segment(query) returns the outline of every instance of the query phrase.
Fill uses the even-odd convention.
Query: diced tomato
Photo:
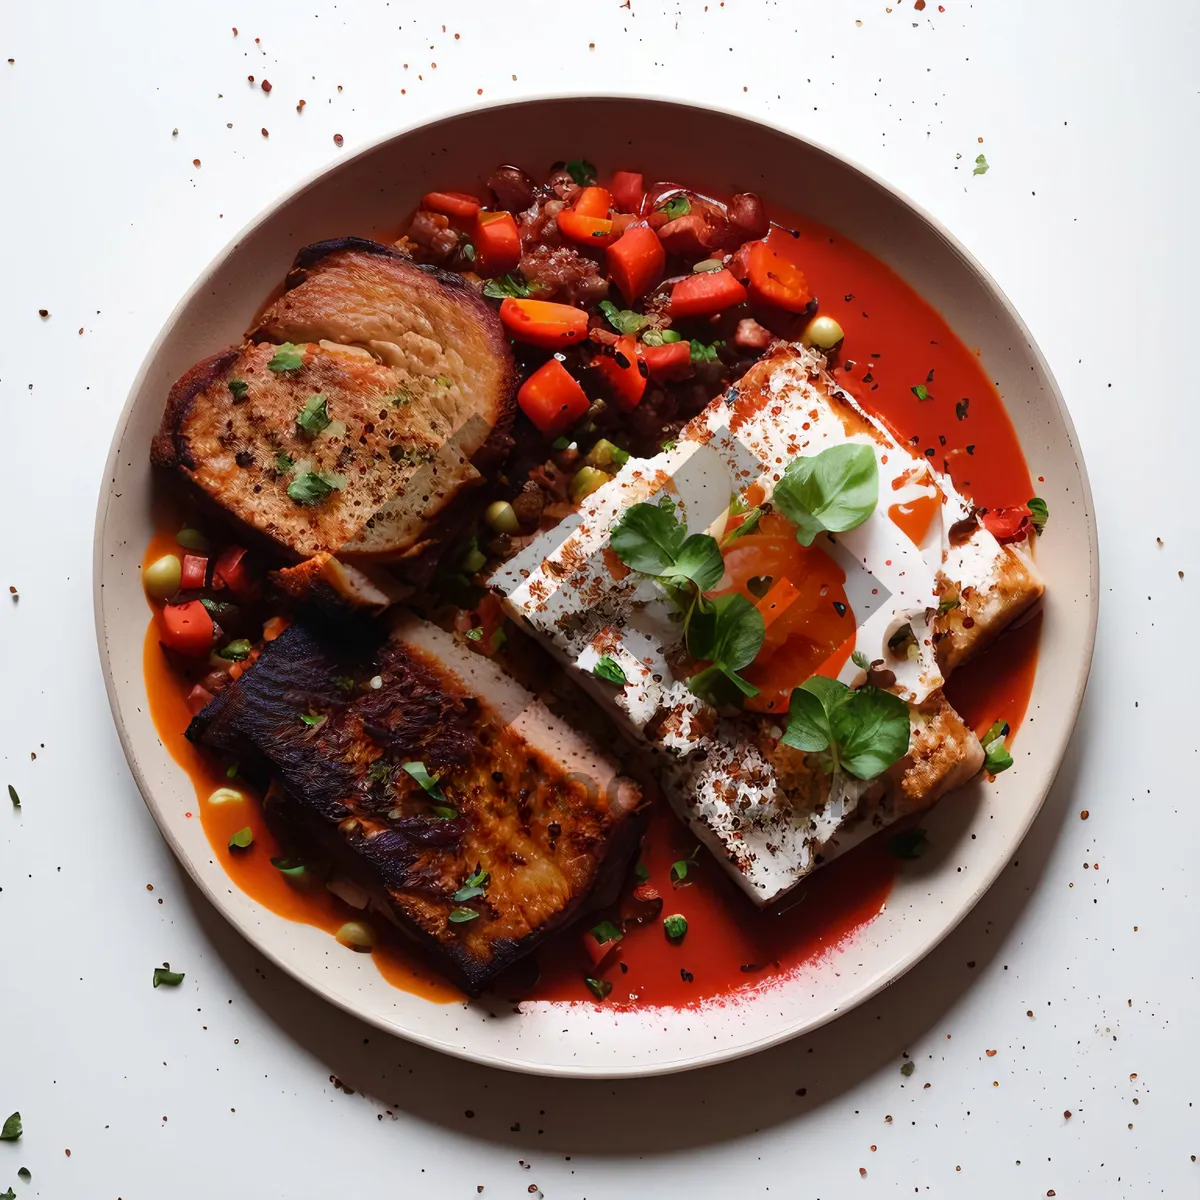
[[[620,337],[612,355],[599,355],[592,360],[591,366],[599,371],[605,378],[618,409],[624,412],[632,411],[640,401],[646,389],[648,368],[639,356],[636,341],[630,336]]]
[[[199,684],[195,684],[186,697],[187,707],[193,716],[198,715],[208,703],[214,699],[213,694]]]
[[[588,326],[587,313],[568,304],[508,297],[501,303],[500,319],[515,339],[550,350],[557,350],[586,337]]]
[[[805,276],[795,265],[769,247],[764,241],[752,244],[749,255],[749,288],[752,298],[757,302],[778,307],[790,312],[803,312],[812,299]]]
[[[1005,542],[1019,540],[1027,536],[1031,515],[1029,508],[1025,505],[1013,507],[992,509],[982,515],[982,522],[985,527],[998,541]]]
[[[468,194],[453,192],[432,192],[424,195],[421,204],[423,209],[438,213],[461,220],[470,220],[480,211],[481,203],[477,198]]]
[[[583,189],[579,194],[572,207],[572,211],[581,216],[600,218],[607,218],[611,209],[612,199],[610,192],[605,188],[597,186],[590,186]]]
[[[493,277],[513,271],[519,265],[521,254],[521,241],[514,218],[509,212],[489,212],[479,211],[476,217],[474,232],[474,244],[476,252],[475,267],[480,274]]]
[[[168,648],[178,653],[191,657],[207,656],[212,649],[215,633],[213,620],[204,606],[198,599],[181,605],[166,605],[162,611],[162,642]]]
[[[545,437],[554,438],[573,426],[585,415],[590,406],[582,388],[558,359],[551,359],[528,377],[519,390],[518,405]]]
[[[692,375],[691,350],[690,343],[684,339],[676,342],[655,346],[645,345],[641,347],[641,352],[651,378],[658,382],[666,383],[680,380]]]
[[[614,283],[628,303],[633,303],[658,283],[661,278],[666,260],[665,250],[653,230],[644,225],[633,225],[608,249],[606,259],[608,277]]]
[[[257,585],[250,575],[246,558],[247,552],[246,548],[234,545],[226,548],[218,557],[213,567],[212,585],[215,590],[226,587],[239,599],[251,599],[257,592]]]
[[[616,171],[613,176],[611,186],[612,202],[617,209],[632,214],[638,214],[645,194],[644,180],[641,173],[622,171]]]
[[[182,590],[202,589],[205,585],[207,575],[208,557],[204,555],[185,554],[182,559],[180,586]]]
[[[747,297],[747,290],[727,268],[716,271],[695,274],[676,283],[672,289],[669,312],[674,317],[687,317],[709,315],[733,307],[744,302]]]
[[[570,209],[565,209],[558,214],[556,221],[559,232],[569,240],[583,246],[604,247],[610,244],[614,237],[612,220],[606,217],[598,217],[582,214]]]

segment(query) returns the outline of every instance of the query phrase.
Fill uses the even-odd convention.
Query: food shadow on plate
[[[364,1105],[364,1119],[398,1117],[421,1120],[523,1152],[578,1154],[603,1128],[605,1155],[666,1153],[730,1140],[820,1108],[877,1071],[900,1066],[901,1056],[936,1028],[1003,951],[1061,835],[1068,812],[1077,808],[1079,770],[1090,736],[1090,706],[1086,705],[1043,809],[1009,865],[962,923],[928,957],[884,992],[818,1030],[758,1054],[692,1072],[641,1079],[579,1080],[519,1075],[459,1060],[390,1037],[332,1006],[269,964],[226,923],[188,880],[186,890],[200,924],[249,997],[282,1030],[325,1066],[352,1103]],[[944,828],[938,839],[948,849],[905,868],[926,872],[953,853]],[[728,1104],[726,1097],[754,1094],[754,1105]],[[968,812],[950,826],[965,835]]]

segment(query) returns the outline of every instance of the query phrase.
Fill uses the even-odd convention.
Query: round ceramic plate
[[[1044,359],[1015,311],[988,275],[938,223],[876,179],[817,145],[741,117],[660,99],[549,98],[470,111],[387,138],[333,165],[265,211],[218,256],[171,315],[142,367],[116,430],[99,505],[94,553],[96,622],[109,697],[123,746],[146,803],[169,844],[211,902],[269,958],[317,993],[384,1030],[451,1054],[519,1071],[572,1076],[636,1076],[687,1069],[754,1052],[811,1030],[880,991],[924,956],[962,919],[1007,863],[1044,801],[1074,725],[1090,665],[1097,616],[1098,551],[1089,487],[1071,421]],[[1005,400],[1032,471],[1054,517],[1037,551],[1047,586],[1040,657],[1028,720],[1016,740],[1016,765],[991,785],[974,785],[936,808],[924,822],[937,849],[916,872],[901,874],[884,911],[846,944],[781,983],[745,993],[737,1002],[685,1010],[612,1011],[590,1004],[528,1004],[498,1013],[486,1002],[436,1004],[388,985],[367,956],[334,953],[327,933],[277,917],[238,891],[215,860],[199,821],[184,818],[196,802],[191,782],[162,745],[148,713],[141,666],[148,611],[140,582],[140,559],[155,527],[148,449],[171,384],[196,361],[241,338],[267,293],[284,276],[298,247],[323,239],[393,227],[427,189],[484,176],[498,158],[536,166],[573,157],[581,148],[604,167],[643,163],[659,177],[692,181],[718,193],[749,189],[837,229],[889,265],[940,311],[966,345],[976,347]]]

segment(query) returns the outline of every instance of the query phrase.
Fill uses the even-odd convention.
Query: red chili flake
[[[339,133],[335,133],[333,136],[333,140],[335,144],[339,147],[343,145],[344,141],[343,135]]]
[[[926,6],[926,0],[914,0],[914,7],[915,11],[923,11]]]
[[[1072,1112],[1069,1110],[1064,1110],[1063,1116],[1065,1120],[1069,1120],[1072,1116]]]
[[[201,167],[201,161],[198,157],[193,160],[193,166],[197,168]]]
[[[234,37],[238,36],[238,31],[237,27],[232,27],[232,32]]]
[[[260,45],[261,43],[261,39],[257,36],[254,40],[256,45]]]
[[[296,106],[296,110],[298,113],[302,111],[306,104],[306,100],[301,99]]]
[[[483,94],[483,90],[484,89],[481,88],[477,89],[477,95],[481,95]]]
[[[261,135],[265,138],[269,137],[269,132],[264,126],[261,130]]]
[[[986,1051],[987,1057],[995,1057],[998,1051],[994,1049],[990,1049]]]
[[[867,1173],[866,1169],[860,1166],[859,1171],[860,1177],[866,1177]]]
[[[68,1156],[68,1159],[71,1155],[71,1151],[68,1147],[64,1152],[67,1158]]]
[[[270,81],[264,78],[260,85],[263,92],[268,94],[271,92],[272,88]]]
[[[252,75],[248,75],[248,82],[253,83],[255,82],[255,77]]]
[[[877,1148],[876,1145],[871,1145],[869,1148],[871,1152],[876,1152]]]
[[[1080,820],[1087,820],[1090,814],[1089,810],[1085,809],[1080,811]]]

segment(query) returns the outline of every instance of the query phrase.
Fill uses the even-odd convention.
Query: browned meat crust
[[[439,969],[470,993],[477,993],[499,972],[581,911],[595,888],[623,871],[641,835],[640,792],[593,749],[611,782],[588,783],[569,751],[551,756],[557,738],[581,743],[530,696],[519,717],[505,719],[515,683],[502,679],[507,701],[496,705],[484,696],[494,665],[477,654],[469,671],[452,669],[410,639],[383,643],[366,631],[355,639],[294,625],[264,649],[255,666],[208,705],[187,731],[190,739],[237,755],[282,782],[284,794],[276,813],[311,851],[317,845],[340,865],[353,859],[361,880],[382,896],[395,923],[426,949]],[[400,765],[418,761],[439,778],[445,797],[433,797]],[[484,895],[456,902],[453,895],[479,867],[489,873]],[[450,921],[452,911],[466,908],[479,914],[467,921]],[[315,726],[301,720],[304,714],[325,718]]]

